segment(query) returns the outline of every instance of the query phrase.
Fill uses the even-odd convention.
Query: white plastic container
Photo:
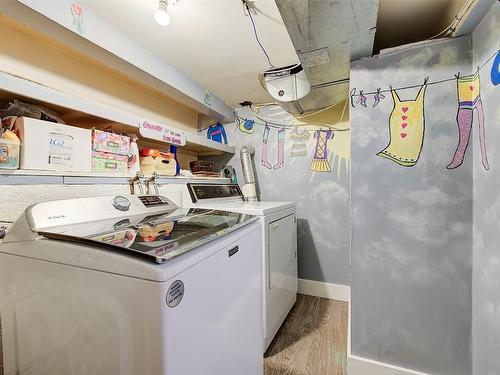
[[[129,158],[128,165],[128,173],[134,175],[138,172],[140,172],[140,158],[138,146],[136,140],[133,139],[130,144],[130,152],[128,158]]]

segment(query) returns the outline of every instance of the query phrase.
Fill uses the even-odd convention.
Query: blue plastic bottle
[[[177,158],[177,146],[175,145],[170,145],[170,152],[174,154],[174,158],[176,162],[176,175],[177,177],[180,173],[180,165]]]

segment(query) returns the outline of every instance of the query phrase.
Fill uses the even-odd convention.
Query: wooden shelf
[[[79,33],[75,30],[73,18],[70,13],[61,11],[61,3],[56,1],[19,0],[21,1],[0,1],[0,13],[19,23],[23,32],[29,33],[33,31],[42,35],[38,37],[46,43],[54,43],[68,54],[85,58],[96,64],[104,66],[156,91],[168,96],[172,99],[214,119],[223,123],[229,123],[234,121],[234,109],[215,95],[207,92],[206,88],[192,79],[182,71],[169,64],[166,60],[158,56],[108,22],[95,15],[92,11],[84,7],[86,28],[84,33]]]
[[[59,171],[14,170],[0,169],[0,185],[25,185],[48,184],[86,185],[103,184],[113,184],[120,185],[129,183],[129,179],[133,175],[112,175],[96,173],[75,172],[67,171],[63,172]],[[168,184],[183,184],[188,182],[207,183],[229,183],[231,179],[220,177],[199,177],[169,176],[159,176],[157,181],[159,185]]]
[[[0,72],[0,98],[7,99],[14,94],[16,98],[45,106],[62,114],[63,119],[68,117],[70,125],[82,126],[85,121],[90,126],[95,123],[116,123],[137,131],[139,123],[143,119],[139,115],[133,114],[95,102],[72,95],[4,72]],[[193,133],[185,132],[187,141],[186,145],[178,149],[194,155],[205,156],[231,154],[235,153],[234,147],[218,143]],[[164,148],[168,144],[143,138],[142,144],[161,144]]]

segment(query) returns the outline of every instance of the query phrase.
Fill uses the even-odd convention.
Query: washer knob
[[[121,211],[128,211],[130,207],[130,203],[129,199],[123,196],[116,196],[113,200],[113,207]]]

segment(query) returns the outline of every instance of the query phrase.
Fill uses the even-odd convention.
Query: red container
[[[198,160],[200,161],[193,161],[189,163],[191,171],[194,173],[199,172],[212,172],[214,164],[212,161]]]

